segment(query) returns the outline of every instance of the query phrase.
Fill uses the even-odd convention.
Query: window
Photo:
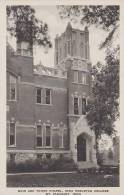
[[[58,64],[58,51],[56,51],[56,64]]]
[[[42,138],[42,126],[41,125],[37,125],[37,145],[38,147],[42,147],[43,143]]]
[[[50,134],[50,126],[48,125],[46,125],[46,146],[50,146],[51,145]]]
[[[76,42],[77,41],[73,40],[72,47],[73,56],[77,55],[76,54]]]
[[[67,55],[67,46],[65,42],[64,49],[64,57],[68,56]]]
[[[86,81],[86,73],[82,72],[82,83],[84,84],[88,83]]]
[[[71,41],[69,39],[67,42],[67,51],[70,56],[71,54]]]
[[[77,83],[78,83],[78,71],[74,71],[73,78],[74,82]]]
[[[50,98],[51,94],[51,90],[50,89],[46,89],[46,104],[51,104],[51,96]]]
[[[38,88],[37,89],[36,94],[37,98],[36,102],[40,104],[41,104],[42,100],[41,93],[42,89]]]
[[[64,134],[63,130],[60,130],[59,135],[59,147],[62,148],[63,148],[63,132]]]
[[[86,98],[82,98],[82,114],[85,115],[86,113]]]
[[[84,58],[84,44],[82,42],[80,45],[80,56]]]
[[[9,145],[11,146],[15,146],[15,123],[14,122],[10,122],[10,134]]]
[[[78,98],[76,97],[74,97],[74,114],[78,114]]]
[[[16,84],[17,86],[17,81],[16,77],[15,77],[11,75],[10,76],[10,100],[16,100],[17,87]]]

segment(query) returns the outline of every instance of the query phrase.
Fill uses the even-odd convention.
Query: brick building
[[[91,65],[89,57],[89,33],[87,27],[82,31],[77,29],[73,29],[70,23],[69,23],[64,33],[59,36],[57,35],[55,39],[55,63],[54,68],[44,66],[40,64],[35,66],[33,64],[33,50],[31,45],[27,42],[17,42],[17,50],[15,53],[9,45],[7,47],[7,158],[9,162],[13,160],[16,162],[24,161],[30,158],[34,159],[39,157],[52,158],[59,158],[60,154],[68,158],[72,158],[79,167],[92,167],[97,165],[96,159],[95,142],[95,135],[90,129],[85,118],[87,101],[91,94],[91,77],[90,73]]]

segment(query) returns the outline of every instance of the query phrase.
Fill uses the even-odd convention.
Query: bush
[[[17,164],[15,163],[7,163],[7,171],[8,173],[25,172],[36,172],[53,171],[72,171],[77,169],[77,168],[73,160],[72,159],[68,159],[61,156],[60,157],[59,159],[46,159],[46,158],[41,160],[41,159],[32,160],[28,160],[22,163]]]

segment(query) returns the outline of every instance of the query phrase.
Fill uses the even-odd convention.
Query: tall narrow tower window
[[[71,40],[68,40],[67,43],[67,50],[69,55],[71,55]]]
[[[79,71],[75,70],[73,72],[73,81],[76,83],[78,83],[78,72]]]
[[[80,55],[83,59],[85,56],[85,50],[83,42],[80,44]]]
[[[82,98],[82,114],[85,115],[86,113],[86,98]]]
[[[86,73],[82,72],[82,82],[83,84],[87,84],[86,77]]]

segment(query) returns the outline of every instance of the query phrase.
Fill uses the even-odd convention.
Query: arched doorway
[[[86,149],[87,145],[86,140],[83,136],[82,138],[82,135],[81,135],[77,137],[77,161],[86,161],[87,159],[86,160],[87,153],[86,155],[87,147]]]

